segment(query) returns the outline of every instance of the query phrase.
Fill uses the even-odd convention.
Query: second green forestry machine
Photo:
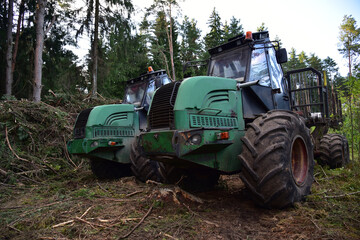
[[[131,175],[131,165],[129,157],[132,143],[137,135],[142,131],[146,129],[147,123],[146,116],[154,93],[156,89],[171,82],[168,76],[164,70],[153,71],[149,66],[149,71],[136,78],[131,79],[127,81],[125,90],[123,103],[98,106],[84,110],[78,115],[73,132],[73,139],[68,142],[67,147],[69,153],[82,156],[89,159],[91,168],[93,172],[97,177],[105,179],[118,178]],[[157,173],[156,163],[147,163],[146,167],[141,169],[141,174],[146,175],[147,178],[156,177]],[[135,172],[139,169],[133,169]]]
[[[180,82],[174,82],[161,86],[155,93],[148,111],[146,131],[140,132],[131,149],[130,159],[134,169],[140,169],[148,162],[157,163],[159,180],[168,183],[176,183],[201,188],[216,185],[220,174],[235,174],[240,173],[240,177],[250,191],[253,198],[259,205],[271,208],[284,208],[304,199],[308,195],[313,181],[314,155],[321,163],[336,167],[342,166],[349,161],[348,143],[345,137],[337,134],[328,134],[328,129],[337,126],[341,120],[341,106],[335,95],[328,86],[321,73],[312,68],[307,68],[283,73],[281,65],[287,61],[286,49],[279,49],[279,43],[270,41],[268,32],[264,31],[235,37],[224,44],[209,50],[211,56],[208,67],[208,76],[189,77]],[[146,180],[139,170],[136,177]]]

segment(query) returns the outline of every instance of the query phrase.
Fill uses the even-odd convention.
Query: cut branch
[[[178,240],[178,238],[172,236],[166,233],[160,232],[160,234],[164,235],[164,236],[174,240]]]
[[[7,126],[5,126],[5,131],[6,141],[8,145],[8,146],[11,151],[15,156],[16,158],[22,161],[24,161],[30,163],[30,161],[26,159],[19,157],[15,152],[11,146],[8,136]]]
[[[49,31],[50,31],[56,20],[56,15],[54,15],[51,22],[46,29],[44,35],[46,36]]]
[[[61,227],[74,222],[74,220],[68,220],[70,221],[66,221],[52,226],[52,228],[54,228]]]
[[[85,223],[89,225],[94,228],[95,228],[95,226],[103,228],[105,228],[107,227],[99,224],[93,223],[92,223],[83,219],[79,218],[80,217],[75,217],[75,220]]]
[[[143,192],[139,190],[140,191],[136,191],[132,193],[126,195],[125,197],[130,197],[137,194]]]
[[[70,157],[70,156],[67,150],[67,146],[65,136],[63,136],[64,142],[64,149],[65,155],[69,162],[71,162],[71,163],[75,168],[76,171],[78,168],[78,166],[74,163]]]
[[[0,174],[1,174],[5,176],[7,176],[8,172],[0,168]]]
[[[141,224],[151,212],[153,208],[153,204],[149,209],[148,211],[143,217],[137,225],[129,232],[125,235],[119,238],[119,240],[122,239],[124,239],[130,236]]]
[[[89,211],[92,207],[92,206],[88,208],[80,217],[81,220]]]
[[[325,198],[339,198],[347,196],[359,194],[360,192],[360,191],[356,191],[358,192],[347,193],[339,195],[329,196],[325,196]]]

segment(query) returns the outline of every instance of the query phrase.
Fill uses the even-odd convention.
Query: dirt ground
[[[100,181],[94,178],[90,171],[86,171],[81,174],[77,173],[78,178],[68,175],[66,181],[58,182],[54,179],[47,183],[35,184],[31,187],[21,186],[2,185],[0,190],[2,198],[0,203],[1,219],[1,239],[154,239],[301,239],[350,239],[317,224],[316,214],[309,212],[303,212],[302,208],[296,207],[283,210],[270,210],[261,208],[253,204],[243,184],[237,175],[227,176],[221,176],[220,183],[214,190],[205,192],[190,194],[171,185],[162,185],[154,183],[141,183],[133,177],[129,177],[112,181]]]

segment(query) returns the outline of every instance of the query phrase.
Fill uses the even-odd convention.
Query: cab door
[[[275,108],[273,94],[272,86],[269,69],[268,58],[268,52],[264,44],[256,44],[253,49],[251,54],[251,58],[248,76],[246,81],[249,82],[258,81],[258,84],[250,86],[246,88],[242,89],[243,108],[244,118],[250,120],[256,118],[259,114],[267,112]]]
[[[268,63],[272,89],[274,102],[274,108],[277,109],[281,109],[290,110],[290,106],[289,97],[287,93],[287,83],[286,81],[280,65],[277,61],[276,57],[276,53],[274,47],[269,47],[271,48],[267,48],[268,56]]]

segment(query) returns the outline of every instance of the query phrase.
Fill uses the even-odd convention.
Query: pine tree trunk
[[[98,63],[98,35],[99,15],[99,0],[96,0],[95,5],[95,26],[94,33],[93,52],[93,59],[92,78],[92,97],[95,98],[96,98],[97,94],[97,83]]]
[[[34,62],[34,74],[33,89],[33,93],[32,97],[34,102],[40,102],[41,100],[42,78],[42,67],[43,61],[42,57],[44,42],[44,20],[45,10],[46,0],[38,0],[37,2],[36,17],[36,44]]]
[[[174,58],[173,55],[174,55],[173,50],[173,44],[172,33],[173,35],[172,26],[172,20],[171,7],[171,3],[169,3],[169,9],[170,17],[169,15],[170,20],[169,21],[170,25],[169,42],[170,57],[171,61],[172,73],[173,81],[176,81],[175,76]]]
[[[360,161],[360,141],[358,141],[358,161]],[[357,107],[357,119],[360,119],[360,113],[359,104]],[[360,137],[360,124],[358,121],[357,125],[358,129],[358,133]]]
[[[19,13],[17,25],[17,30],[15,40],[14,48],[12,58],[12,68],[11,66],[12,75],[12,77],[15,69],[17,54],[19,42],[20,34],[21,23],[23,18],[24,10],[24,5],[25,1],[23,0],[21,0]]]
[[[166,67],[166,71],[169,73],[170,72],[168,64],[168,61],[165,53],[160,49],[160,53],[161,53],[164,59],[164,63]]]
[[[349,104],[350,109],[350,113],[351,129],[351,152],[352,158],[350,159],[354,160],[354,132],[353,119],[352,102],[352,89],[350,89],[350,106]],[[351,64],[351,60],[350,47],[348,50],[348,58],[349,64],[348,62],[349,70],[349,81],[352,81],[351,76],[352,78]]]
[[[354,160],[354,135],[353,118],[352,101],[352,96],[350,93],[349,100],[349,106],[350,116],[351,132],[351,150],[352,158],[350,159]]]
[[[9,0],[8,19],[7,34],[7,38],[6,45],[7,43],[6,60],[6,76],[5,83],[6,81],[5,95],[8,97],[12,95],[12,88],[13,82],[12,71],[12,40],[13,40],[12,36],[12,32],[13,12],[13,0]]]

